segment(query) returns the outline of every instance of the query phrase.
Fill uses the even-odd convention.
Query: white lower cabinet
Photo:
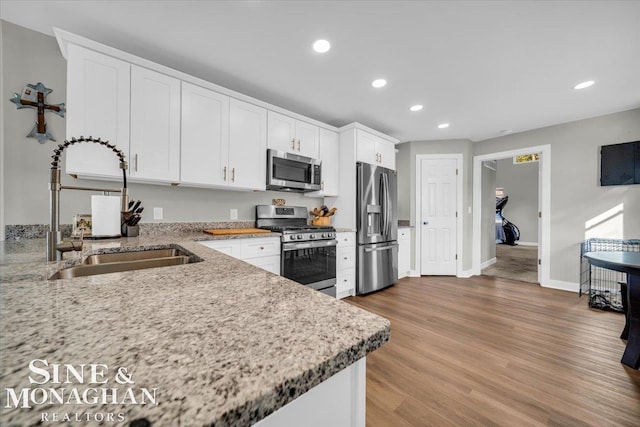
[[[317,427],[335,426],[364,427],[366,415],[366,357],[363,357],[295,399],[255,424],[254,427],[273,427],[294,426]]]
[[[203,245],[221,252],[278,275],[280,274],[280,237],[268,237],[266,238],[226,239],[205,241],[197,242]]]
[[[411,268],[410,265],[410,257],[411,235],[411,229],[408,227],[399,227],[398,230],[398,242],[399,246],[398,253],[398,279],[408,276]]]
[[[355,269],[356,265],[355,256],[355,232],[340,232],[335,235],[338,242],[336,253],[336,296],[338,299],[355,295]]]

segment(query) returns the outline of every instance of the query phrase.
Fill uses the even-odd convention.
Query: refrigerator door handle
[[[384,235],[388,237],[390,233],[390,206],[389,185],[388,174],[384,172],[383,177],[383,182],[384,204]]]
[[[384,174],[380,174],[380,193],[379,197],[381,206],[380,218],[380,236],[384,236],[386,232],[386,199],[384,181]]]
[[[392,244],[383,247],[375,248],[366,248],[364,251],[367,253],[380,251],[391,250],[398,246],[398,244]]]

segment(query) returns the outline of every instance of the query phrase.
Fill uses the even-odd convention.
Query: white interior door
[[[417,219],[420,221],[421,245],[421,275],[456,275],[456,231],[457,215],[456,211],[457,189],[457,158],[444,158],[440,159],[421,159],[421,217]]]

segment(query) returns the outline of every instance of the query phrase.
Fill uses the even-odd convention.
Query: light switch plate
[[[238,218],[238,210],[236,209],[230,209],[230,219],[233,220],[237,220]]]
[[[153,216],[154,220],[162,220],[163,218],[163,208],[161,207],[154,207],[153,210]]]

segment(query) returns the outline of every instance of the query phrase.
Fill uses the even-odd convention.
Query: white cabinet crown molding
[[[341,133],[353,129],[359,129],[372,134],[385,140],[394,143],[392,144],[397,144],[401,141],[397,139],[383,133],[374,129],[368,127],[357,122],[354,122],[347,125],[341,127],[337,130]]]
[[[54,26],[53,30],[64,59],[67,59],[68,49],[68,44],[75,44],[115,58],[177,78],[183,81],[207,88],[240,100],[254,104],[268,109],[329,130],[338,131],[336,127],[327,124],[254,98],[182,72],[117,49],[55,27]]]

